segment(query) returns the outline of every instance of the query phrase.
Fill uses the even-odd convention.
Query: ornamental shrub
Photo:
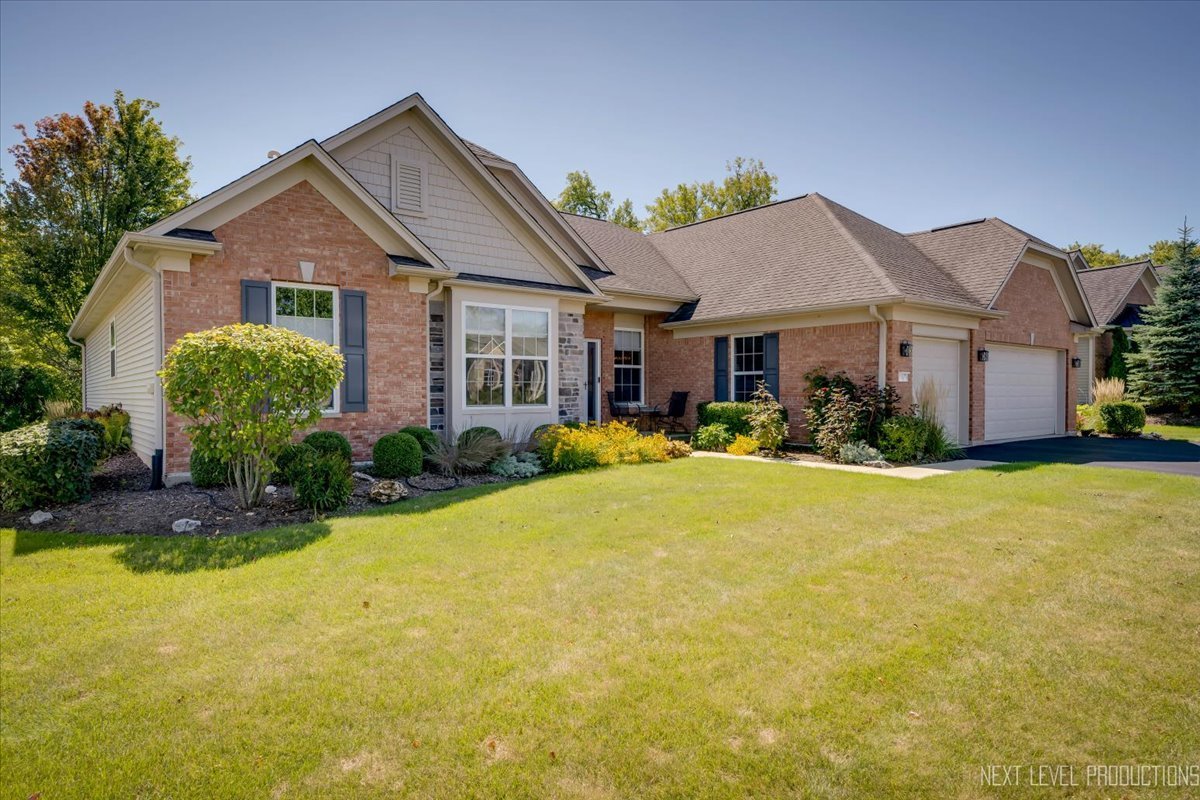
[[[490,472],[501,477],[522,479],[533,477],[543,472],[538,454],[530,452],[506,456],[496,461],[490,468]]]
[[[101,450],[100,437],[95,428],[54,422],[35,424],[0,434],[0,509],[15,510],[32,507],[46,502],[64,503],[87,499],[90,495],[92,473]],[[91,422],[84,419],[72,422]]]
[[[407,426],[398,432],[407,434],[415,438],[420,445],[423,453],[428,454],[432,453],[436,447],[439,438],[437,434],[427,427],[421,426]]]
[[[316,424],[343,374],[343,359],[334,347],[281,327],[247,324],[239,324],[186,334],[169,349],[159,374],[163,381],[164,397],[174,411],[189,420],[185,428],[195,448],[210,458],[229,463],[238,504],[247,509],[258,504],[275,465],[275,459],[297,430]]]
[[[321,454],[333,454],[338,455],[348,462],[352,461],[352,448],[347,438],[341,433],[334,431],[317,431],[308,435],[303,439],[303,443],[308,445]]]
[[[786,412],[769,390],[765,381],[759,381],[751,400],[752,411],[747,418],[752,435],[761,448],[771,451],[777,451],[782,445],[787,433]]]
[[[373,474],[378,477],[391,479],[403,477],[411,477],[421,473],[424,458],[421,446],[417,439],[408,433],[392,433],[381,437],[373,447]]]
[[[460,446],[466,443],[479,438],[488,438],[503,441],[503,437],[496,429],[486,426],[476,426],[465,430],[460,433],[457,442]]]
[[[847,444],[842,446],[838,460],[842,463],[849,464],[862,464],[868,462],[875,462],[884,460],[883,454],[877,449],[862,441]]]
[[[665,452],[668,458],[675,459],[687,457],[691,456],[693,451],[692,447],[687,442],[677,439],[669,439],[665,448]]]
[[[317,451],[309,445],[302,442],[285,445],[276,458],[276,469],[272,479],[277,483],[288,485],[294,485],[298,471],[302,466],[308,454],[316,455]]]
[[[827,453],[827,457],[836,458],[841,444],[861,440],[873,445],[878,444],[882,423],[898,413],[899,395],[891,385],[878,387],[874,378],[870,378],[857,385],[844,373],[840,372],[830,375],[819,368],[804,375],[807,387],[807,403],[805,414],[811,442],[819,448],[818,437],[825,423],[827,410],[836,397],[838,406],[834,411],[837,415],[836,423],[843,428],[847,421],[841,414],[846,413],[845,403],[851,404],[856,412],[850,435],[843,438],[844,430],[835,431],[830,438],[840,440],[836,448]],[[839,390],[845,394],[844,398],[835,394]]]
[[[227,462],[210,457],[194,447],[190,457],[190,481],[196,488],[214,488],[227,486],[229,480],[229,468]]]
[[[754,402],[710,401],[697,404],[698,426],[703,426],[715,424],[724,424],[732,435],[752,435],[751,416],[755,410]],[[786,408],[779,406],[783,423],[787,424],[788,416]]]
[[[693,435],[691,444],[695,449],[716,452],[721,452],[734,441],[734,435],[726,425],[721,423],[714,423],[699,427]]]
[[[1113,403],[1103,403],[1098,406],[1098,415],[1102,431],[1114,435],[1131,435],[1140,433],[1145,424],[1146,418],[1144,407],[1139,404],[1129,401],[1122,401]]]
[[[726,452],[736,456],[749,455],[757,452],[760,448],[758,441],[754,438],[738,434],[734,439],[734,441],[727,446]]]
[[[345,506],[353,492],[353,479],[350,473],[350,462],[337,453],[321,453],[314,450],[300,455],[295,467],[294,496],[299,503],[315,512],[333,511]]]
[[[668,461],[669,440],[661,433],[643,437],[634,427],[615,421],[602,426],[592,425],[576,426],[556,425],[544,432],[539,441],[539,455],[546,469],[554,471],[569,471],[621,463],[627,464]]]
[[[103,427],[102,442],[103,457],[108,457],[119,453],[128,451],[132,443],[130,428],[130,415],[122,409],[119,403],[84,412],[83,417],[97,422]]]
[[[961,451],[949,440],[943,427],[936,420],[916,415],[898,415],[886,421],[883,425],[880,440],[880,448],[886,460],[893,462],[912,463],[931,461],[940,461],[957,457]]]
[[[1076,406],[1076,431],[1085,436],[1098,432],[1099,422],[1098,411],[1096,406],[1087,404],[1080,404]]]
[[[54,393],[54,376],[47,368],[28,365],[15,366],[6,363],[0,365],[0,431],[8,431],[37,421],[42,418],[44,402]]]

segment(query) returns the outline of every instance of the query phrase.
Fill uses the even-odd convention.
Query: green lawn
[[[1188,477],[1065,466],[974,471],[920,482],[723,459],[687,459],[420,498],[395,511],[228,539],[97,538],[6,532],[0,535],[0,791],[4,798],[353,798],[1062,797],[1062,790],[984,788],[979,769],[990,764],[1070,764],[1081,770],[1091,763],[1196,764],[1200,751],[1200,481]],[[1071,796],[1186,797],[1189,790],[1103,790],[1081,786]]]
[[[1158,433],[1167,439],[1173,439],[1200,442],[1200,426],[1182,425],[1148,424],[1143,431],[1147,433],[1154,432]]]

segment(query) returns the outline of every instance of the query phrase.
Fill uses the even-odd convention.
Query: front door
[[[600,340],[590,339],[586,341],[586,380],[585,401],[586,407],[585,418],[588,423],[600,423],[601,372],[601,367]]]

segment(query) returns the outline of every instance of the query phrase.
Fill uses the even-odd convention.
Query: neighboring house
[[[1128,336],[1133,326],[1141,322],[1141,308],[1154,304],[1161,274],[1148,259],[1105,267],[1090,268],[1080,251],[1073,251],[1071,255],[1082,286],[1090,304],[1100,330],[1079,336],[1077,348],[1084,366],[1077,374],[1077,403],[1091,403],[1094,379],[1106,377],[1113,346],[1113,329],[1122,328]]]
[[[181,419],[165,408],[156,372],[166,349],[186,332],[243,321],[287,326],[336,345],[346,358],[346,376],[319,427],[346,433],[361,460],[379,436],[413,423],[454,431],[481,424],[519,434],[549,421],[608,419],[607,392],[617,401],[664,405],[672,391],[689,391],[688,417],[704,399],[743,399],[764,379],[790,411],[793,436],[803,436],[805,374],[819,367],[894,384],[907,404],[925,382],[936,390],[939,415],[955,440],[965,443],[1063,434],[1073,429],[1075,331],[1096,325],[1067,253],[994,218],[903,236],[815,193],[648,236],[606,222],[558,213],[515,164],[456,135],[417,94],[322,142],[307,142],[147,229],[124,236],[92,288],[69,332],[84,348],[84,403],[90,407],[120,401],[131,413],[135,451],[148,463],[159,454],[169,481],[187,477],[189,448]]]

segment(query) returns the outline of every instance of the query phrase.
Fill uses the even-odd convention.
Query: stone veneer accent
[[[558,383],[559,409],[558,413],[560,422],[571,421],[580,421],[583,417],[583,402],[586,365],[586,353],[584,343],[584,318],[582,314],[560,312],[558,316],[558,367],[559,379]]]
[[[443,301],[428,302],[429,310],[428,338],[429,342],[429,426],[433,431],[445,430],[446,371],[445,334],[445,313]]]

